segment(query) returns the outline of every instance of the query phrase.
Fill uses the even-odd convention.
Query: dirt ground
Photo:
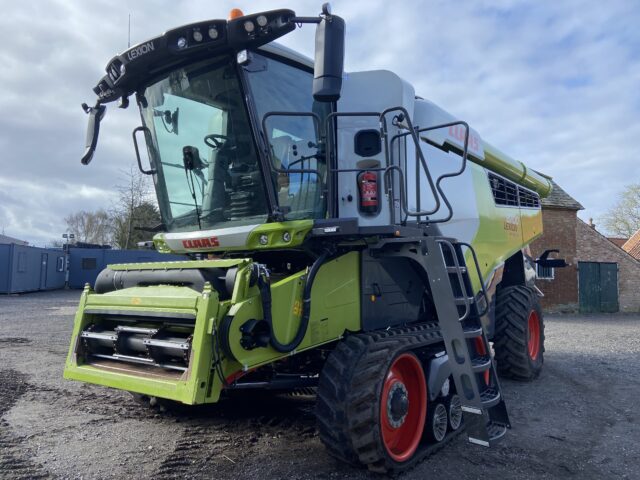
[[[194,408],[179,413],[161,414],[137,405],[127,393],[63,380],[62,372],[79,291],[59,291],[0,297],[0,478],[180,478],[251,479],[370,478],[370,473],[339,464],[327,455],[316,433],[313,397],[283,397]],[[500,479],[577,478],[640,478],[640,414],[636,405],[640,398],[640,316],[547,316],[547,348],[544,371],[539,380],[530,384],[503,381],[503,388],[513,427],[503,442],[491,450],[471,445],[461,436],[402,477],[476,479],[490,475]]]

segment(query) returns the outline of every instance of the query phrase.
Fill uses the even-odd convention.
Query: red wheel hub
[[[395,359],[389,369],[383,385],[380,406],[380,420],[382,439],[387,452],[395,462],[403,462],[411,458],[415,452],[422,436],[426,417],[427,405],[427,393],[426,382],[422,365],[415,355],[406,352]]]
[[[540,320],[538,314],[536,310],[532,310],[529,315],[528,322],[528,330],[529,334],[528,341],[528,352],[529,356],[532,360],[536,360],[538,358],[540,350],[540,340],[541,336],[540,329]]]

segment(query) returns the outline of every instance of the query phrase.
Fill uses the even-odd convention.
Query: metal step
[[[474,373],[480,373],[488,370],[491,366],[492,358],[488,355],[484,355],[480,356],[472,357],[472,369]]]
[[[485,389],[480,393],[481,402],[484,408],[489,408],[496,405],[500,402],[501,395],[499,390],[493,387],[489,387]]]
[[[463,326],[463,332],[466,339],[476,338],[482,336],[483,332],[483,331],[482,327],[469,326],[465,326],[464,328]]]
[[[487,431],[489,435],[491,444],[496,443],[500,441],[505,435],[507,430],[507,426],[499,423],[493,422],[489,422],[487,425]]]
[[[486,447],[489,447],[497,443],[502,440],[506,433],[508,427],[506,425],[496,422],[490,421],[486,423],[485,429],[486,435],[484,432],[482,438],[475,437],[473,436],[469,436],[468,439],[470,443]]]

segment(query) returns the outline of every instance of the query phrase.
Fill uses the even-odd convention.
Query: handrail
[[[436,130],[453,126],[460,125],[465,128],[465,135],[463,152],[461,166],[457,171],[444,174],[440,176],[436,179],[436,185],[437,193],[433,192],[436,199],[437,208],[427,215],[435,213],[439,209],[438,194],[440,195],[447,208],[448,212],[447,216],[440,219],[428,220],[429,223],[443,223],[449,221],[453,215],[453,211],[451,204],[440,185],[443,179],[457,176],[463,173],[466,168],[468,156],[468,144],[470,128],[467,122],[461,121],[456,121],[430,127],[418,128],[416,132],[405,132],[394,136],[389,143],[391,148],[394,142],[399,138],[412,134],[416,147],[416,151],[420,153],[420,157],[423,158],[417,133]],[[404,213],[409,216],[423,216],[415,213],[421,212],[414,212],[408,213]],[[429,180],[432,179],[427,169],[425,172]],[[428,167],[422,162],[423,169]]]
[[[486,291],[484,279],[483,279],[479,264],[475,250],[469,243],[465,242],[457,242],[459,245],[467,247],[471,251],[479,281],[481,285],[481,289],[485,302],[485,306],[482,312],[477,313],[480,317],[484,315],[488,312],[489,308],[489,300],[487,291]]]
[[[262,119],[262,131],[266,135],[266,122],[268,118],[276,116],[288,116],[311,117],[314,121],[314,125],[325,144],[325,155],[328,175],[327,182],[327,210],[330,217],[337,216],[337,194],[339,174],[349,172],[374,171],[383,172],[385,192],[390,196],[389,207],[392,223],[395,223],[395,211],[393,174],[397,171],[400,177],[400,208],[405,217],[400,223],[406,223],[407,217],[427,217],[426,223],[441,223],[449,221],[453,215],[453,208],[443,189],[441,184],[444,179],[458,176],[464,172],[467,165],[470,128],[467,122],[456,121],[424,128],[414,127],[407,110],[401,106],[387,108],[381,112],[331,112],[324,121],[324,133],[319,130],[322,123],[319,116],[312,112],[286,112],[276,111],[266,113]],[[369,168],[337,169],[337,136],[331,122],[342,117],[373,117],[378,119],[380,134],[384,143],[385,167]],[[436,130],[457,125],[463,126],[465,130],[461,165],[458,170],[441,175],[434,181],[422,150],[419,133]],[[399,166],[395,164],[392,157],[394,142],[409,135],[414,142],[418,164],[424,172],[435,203],[433,208],[426,210],[409,210],[407,195],[406,175]],[[318,169],[284,169],[274,166],[269,140],[266,138],[270,170],[279,173],[306,173],[321,176]],[[405,122],[407,131],[395,135],[389,140],[387,115],[394,112],[400,113],[394,117],[394,122]],[[439,211],[443,202],[448,212],[446,216],[438,219],[427,218]]]

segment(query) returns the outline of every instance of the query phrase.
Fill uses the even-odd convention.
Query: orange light
[[[229,20],[232,20],[244,16],[244,14],[241,9],[236,8],[234,8],[230,11],[229,16]]]

